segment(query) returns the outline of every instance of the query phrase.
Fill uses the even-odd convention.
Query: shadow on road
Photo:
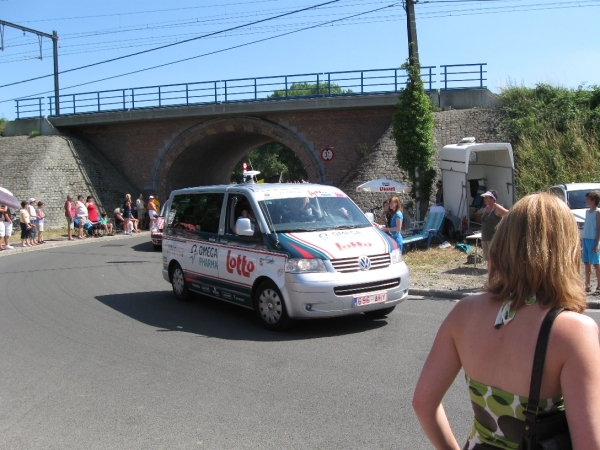
[[[151,241],[149,239],[148,241],[137,244],[131,247],[134,251],[141,252],[161,253],[160,252],[159,250],[155,250],[153,245]]]
[[[267,330],[261,326],[253,311],[204,296],[193,296],[190,302],[177,301],[169,290],[145,292],[96,296],[97,300],[117,311],[147,325],[157,328],[157,332],[183,332],[196,334],[200,336],[232,340],[273,341],[289,341],[320,338],[365,332],[385,326],[388,322],[384,319],[374,320],[361,315],[304,321],[298,321],[293,329],[280,333]]]

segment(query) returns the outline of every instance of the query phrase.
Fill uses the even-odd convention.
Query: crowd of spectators
[[[111,218],[105,211],[99,211],[93,196],[86,196],[79,194],[75,200],[68,194],[63,206],[63,211],[67,224],[67,236],[69,241],[91,237],[100,237],[106,235],[111,235],[118,230],[122,230],[125,235],[130,235],[145,229],[150,229],[160,209],[160,204],[157,196],[150,196],[147,204],[142,193],[133,203],[130,193],[126,195],[124,201],[120,207],[115,208]],[[43,201],[39,201],[33,196],[21,202],[21,207],[17,212],[5,205],[0,205],[0,251],[9,250],[15,248],[10,243],[10,238],[20,227],[21,247],[27,247],[37,246],[45,243],[44,236],[46,217]]]

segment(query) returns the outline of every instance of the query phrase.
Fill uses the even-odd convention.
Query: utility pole
[[[55,106],[54,111],[55,115],[60,115],[59,94],[58,61],[58,36],[55,30],[52,35],[35,30],[5,21],[0,20],[0,26],[2,27],[7,26],[18,29],[22,31],[31,33],[41,37],[52,39],[53,43],[54,76],[54,88]],[[3,42],[4,33],[2,28],[2,50],[4,49]],[[40,55],[41,53],[41,46],[40,48]]]
[[[419,65],[418,45],[416,23],[414,7],[414,3],[419,0],[405,0],[404,4],[404,8],[406,12],[407,18],[407,31],[408,39],[409,61],[409,65]]]

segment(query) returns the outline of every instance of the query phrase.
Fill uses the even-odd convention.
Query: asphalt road
[[[0,449],[429,449],[409,403],[416,380],[439,324],[454,305],[453,301],[412,299],[400,305],[386,320],[371,320],[360,316],[299,323],[293,330],[279,334],[262,329],[252,312],[200,296],[187,304],[176,301],[161,274],[161,253],[154,252],[147,236],[116,240],[101,239],[80,245],[40,250],[0,258]],[[470,428],[471,415],[464,380],[460,374],[446,397],[445,406],[459,441],[463,443]]]

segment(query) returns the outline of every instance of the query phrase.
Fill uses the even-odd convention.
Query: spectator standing
[[[378,224],[385,226],[389,226],[390,211],[389,208],[389,200],[386,199],[383,203],[382,207],[383,211],[378,220]]]
[[[593,295],[596,296],[600,295],[600,251],[599,247],[600,243],[600,210],[597,208],[600,203],[600,192],[593,190],[586,194],[586,204],[589,208],[586,213],[583,232],[582,247],[582,259],[584,264],[585,278],[585,284],[586,292],[591,292],[591,267],[593,265],[597,281],[597,286]]]
[[[0,222],[2,222],[4,234],[3,233],[4,245],[4,249],[13,249],[14,247],[10,245],[9,241],[12,234],[13,227],[12,229],[11,211],[9,207],[3,204],[3,208],[0,208],[0,215]]]
[[[130,235],[131,233],[129,226],[130,222],[133,218],[132,213],[132,207],[131,196],[130,194],[126,194],[125,200],[123,204],[123,208],[124,230],[124,235]]]
[[[85,237],[83,233],[84,225],[88,218],[88,214],[86,206],[84,202],[84,196],[80,194],[77,199],[77,201],[75,204],[75,211],[76,217],[78,221],[78,239],[84,239]]]
[[[67,222],[68,240],[70,241],[74,240],[73,236],[74,222],[74,218],[72,200],[72,196],[67,194],[67,198],[64,204],[64,211]]]
[[[490,190],[481,195],[486,206],[481,218],[482,225],[481,230],[482,235],[481,240],[483,257],[484,261],[488,261],[489,250],[490,244],[495,233],[496,229],[502,218],[509,211],[496,203],[498,193],[494,190]]]
[[[30,230],[31,244],[35,245],[39,244],[36,238],[37,230],[37,221],[36,206],[35,204],[37,200],[33,197],[31,197],[26,201],[28,202],[27,209],[30,216],[30,222],[32,226]]]
[[[145,229],[146,223],[146,209],[143,194],[140,194],[136,202],[137,218],[139,222],[139,229]]]
[[[156,208],[156,210],[157,216],[160,212],[160,207],[161,205],[159,200],[159,196],[157,195],[155,195],[153,199],[153,202]]]
[[[7,210],[7,206],[3,205],[0,205],[0,251],[5,249],[5,247],[1,244],[4,239],[5,235],[4,214],[5,214]]]
[[[401,231],[402,227],[403,215],[401,211],[402,209],[402,205],[397,197],[392,197],[389,202],[389,207],[391,215],[389,225],[386,227],[382,227],[383,231],[389,232],[398,245],[401,253],[403,250],[403,243]]]
[[[151,230],[155,220],[157,213],[156,205],[154,201],[154,197],[153,196],[149,196],[148,207],[149,227],[150,231]]]
[[[436,194],[436,198],[435,205],[438,206],[444,206],[443,194],[443,190],[442,181],[438,180],[435,185],[436,189],[437,189]]]
[[[44,229],[45,225],[45,213],[43,209],[44,204],[41,200],[37,204],[36,215],[37,219],[38,243],[41,244],[45,243],[43,236]]]
[[[541,377],[540,401],[531,412],[539,417],[548,412],[565,411],[573,449],[600,449],[600,351],[597,325],[593,319],[582,314],[586,308],[586,298],[580,278],[580,245],[577,225],[570,210],[562,200],[550,194],[542,193],[527,196],[517,202],[501,222],[489,250],[489,272],[485,293],[465,298],[455,305],[441,325],[417,383],[412,403],[423,430],[436,449],[461,449],[452,432],[442,404],[443,398],[462,368],[474,413],[473,426],[464,449],[516,449],[524,430],[524,407],[528,403],[532,377],[532,366],[541,325],[550,309],[558,307],[567,309],[557,316],[551,329]]]
[[[31,231],[32,226],[27,206],[28,206],[28,201],[21,201],[21,208],[19,213],[21,232],[21,241],[22,247],[28,247],[33,246],[31,235]]]

